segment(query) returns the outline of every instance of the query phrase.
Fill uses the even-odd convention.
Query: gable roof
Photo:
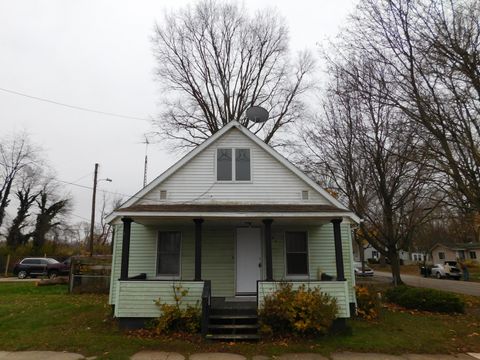
[[[117,210],[120,210],[131,207],[144,196],[172,175],[209,146],[220,138],[232,128],[236,128],[244,135],[288,169],[319,193],[336,208],[341,211],[350,212],[350,210],[295,166],[288,160],[246,128],[236,121],[231,121],[217,132],[187,154],[128,200]],[[360,218],[351,212],[350,215],[354,221],[359,222]]]
[[[436,247],[442,246],[447,248],[451,250],[469,250],[480,249],[480,242],[460,243],[459,243],[437,242],[431,249],[432,252]]]

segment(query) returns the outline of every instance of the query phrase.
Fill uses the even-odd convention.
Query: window
[[[250,149],[235,149],[235,179],[238,181],[249,181],[251,177],[250,174]]]
[[[167,191],[165,190],[160,190],[160,200],[166,200],[167,198]]]
[[[445,258],[445,253],[443,252],[439,252],[438,255],[440,260],[444,260]]]
[[[476,252],[474,251],[470,251],[469,256],[470,254],[470,259],[477,259]]]
[[[308,276],[308,255],[307,232],[287,232],[285,236],[286,245],[286,276]]]
[[[463,250],[459,250],[458,253],[458,258],[462,259],[460,260],[465,260],[465,251]]]
[[[378,255],[378,251],[374,250],[372,250],[372,258],[377,259]]]
[[[180,276],[180,258],[181,240],[181,236],[180,232],[159,232],[158,238],[157,255],[157,276]]]
[[[309,192],[307,190],[303,190],[302,193],[302,200],[308,200],[309,198]]]
[[[251,181],[250,149],[241,149],[221,148],[217,148],[217,181],[231,181],[234,179],[237,181]]]
[[[232,181],[232,149],[217,149],[217,180],[222,181]]]

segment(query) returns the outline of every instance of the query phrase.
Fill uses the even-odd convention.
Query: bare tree
[[[19,173],[23,171],[27,166],[31,165],[35,166],[36,156],[37,150],[32,146],[28,137],[24,132],[19,134],[12,134],[9,136],[2,138],[0,142],[0,227],[2,226],[4,218],[5,218],[6,210],[10,202],[10,196],[15,180]]]
[[[365,240],[390,260],[395,285],[402,283],[399,266],[399,250],[407,248],[412,240],[416,229],[426,220],[433,203],[432,193],[427,180],[431,178],[433,172],[426,166],[427,160],[425,153],[420,151],[418,146],[422,139],[417,136],[417,128],[410,123],[402,111],[385,101],[387,94],[396,90],[388,79],[388,73],[383,73],[382,83],[377,83],[376,75],[384,70],[374,63],[357,61],[353,52],[349,61],[330,62],[329,71],[332,78],[326,99],[324,119],[307,131],[305,141],[310,153],[306,161],[332,183],[349,205],[363,220],[357,233],[357,239],[360,243]]]
[[[156,76],[163,89],[162,97],[166,109],[157,122],[160,134],[182,146],[196,146],[230,121],[237,120],[269,143],[278,131],[299,118],[305,108],[300,98],[307,88],[306,78],[313,68],[312,57],[307,53],[300,54],[296,62],[292,64],[288,55],[288,31],[283,19],[272,10],[260,12],[250,17],[246,10],[233,3],[217,2],[213,0],[203,0],[193,7],[166,14],[162,23],[157,23],[153,37],[154,53],[157,63]],[[254,124],[245,117],[245,110],[254,105],[263,106],[270,112],[270,120],[262,124]]]
[[[55,227],[61,224],[59,217],[69,210],[70,199],[65,197],[59,197],[55,192],[55,187],[54,183],[50,182],[45,184],[36,201],[39,211],[36,217],[35,227],[31,235],[33,242],[33,251],[38,253],[43,245],[45,244],[47,234]]]
[[[413,122],[420,125],[422,130],[417,133],[423,137],[423,146],[430,154],[432,166],[447,176],[439,185],[458,206],[476,213],[480,210],[480,8],[480,0],[414,0],[367,0],[362,2],[344,35],[344,45],[354,49],[361,58],[382,65],[390,75],[388,79],[397,85],[395,92],[389,93],[385,100],[400,109]],[[375,73],[379,85],[382,73]]]

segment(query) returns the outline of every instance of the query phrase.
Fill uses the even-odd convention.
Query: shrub
[[[320,292],[319,288],[311,289],[302,284],[297,290],[292,290],[292,284],[282,283],[275,292],[266,296],[262,307],[259,311],[260,331],[267,335],[316,335],[325,334],[331,326],[333,321],[336,317],[338,311],[338,307],[335,299],[326,294]]]
[[[430,289],[416,288],[404,286],[400,286],[387,290],[386,295],[387,300],[394,303],[409,309],[449,313],[464,313],[465,302],[458,296],[456,294]]]
[[[160,307],[161,313],[160,317],[157,320],[155,326],[157,333],[162,334],[167,334],[173,332],[182,332],[195,333],[199,331],[200,327],[201,313],[197,302],[196,306],[189,305],[183,306],[182,301],[184,297],[188,295],[188,290],[176,285],[173,286],[174,298],[175,304],[162,303],[161,299],[156,300],[155,304]]]
[[[364,319],[368,320],[372,320],[378,318],[380,310],[380,300],[378,294],[371,289],[365,286],[356,286],[357,311],[357,316]]]

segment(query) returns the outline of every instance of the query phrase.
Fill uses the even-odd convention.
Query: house
[[[160,312],[154,301],[159,298],[164,302],[174,302],[174,288],[179,286],[188,291],[183,303],[202,305],[202,330],[205,335],[215,307],[233,308],[237,307],[261,307],[264,297],[274,291],[280,282],[292,282],[295,288],[303,284],[309,287],[317,287],[336,298],[339,306],[338,321],[340,325],[350,316],[356,303],[351,244],[351,225],[360,219],[273,149],[236,121],[232,121],[188,154],[112,213],[107,219],[115,228],[110,296],[109,301],[121,326],[126,328],[142,326],[145,320],[159,316]]]
[[[477,262],[480,256],[480,243],[476,242],[464,243],[446,243],[438,243],[433,246],[431,250],[432,258],[434,264],[438,263],[442,264],[446,261],[465,260],[471,260]]]
[[[364,253],[364,257],[365,261],[372,261],[377,262],[380,260],[381,254],[377,249],[370,244],[363,248]],[[410,261],[410,252],[400,249],[398,252],[398,256],[401,263],[406,263]],[[354,258],[356,261],[360,261],[360,252],[361,250],[357,244],[353,244],[354,252]]]

